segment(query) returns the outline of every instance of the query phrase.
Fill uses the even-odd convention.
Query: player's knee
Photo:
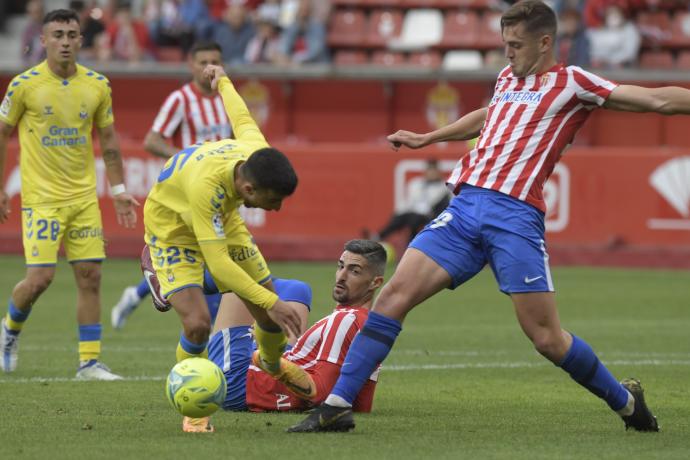
[[[76,269],[77,273],[76,277],[80,288],[85,289],[94,290],[98,290],[101,282],[101,273],[100,266],[96,265],[92,266],[81,266]]]
[[[36,298],[44,292],[49,287],[53,280],[53,276],[49,274],[43,274],[41,275],[33,276],[27,280],[27,284],[32,298]]]
[[[561,354],[560,350],[563,349],[560,338],[560,334],[556,334],[549,331],[541,331],[532,337],[532,341],[536,351],[548,359],[553,361],[558,359]]]
[[[185,335],[191,340],[197,343],[201,343],[208,340],[210,334],[211,326],[210,316],[202,316],[188,317],[184,322]]]

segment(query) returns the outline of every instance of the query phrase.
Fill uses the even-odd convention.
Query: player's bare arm
[[[169,143],[160,133],[150,130],[146,135],[144,141],[144,149],[148,152],[156,156],[164,158],[169,158],[175,155],[180,150]]]
[[[122,160],[116,134],[112,124],[98,129],[103,160],[105,165],[107,178],[113,189],[113,201],[116,212],[118,223],[126,228],[132,228],[136,225],[137,217],[135,210],[135,206],[139,206],[138,201],[124,189],[124,177]]]
[[[387,138],[394,150],[398,150],[402,145],[412,149],[417,149],[434,143],[455,140],[467,140],[478,136],[484,124],[488,108],[481,108],[465,115],[453,123],[428,133],[423,134],[402,130],[388,136]]]
[[[666,115],[683,114],[690,114],[690,90],[678,87],[671,87],[649,88],[632,85],[621,85],[614,89],[604,104],[605,108],[619,111],[640,112],[655,112]]]
[[[4,189],[4,177],[7,148],[8,142],[14,127],[4,122],[0,121],[0,223],[6,222],[9,216],[10,210],[8,197]]]

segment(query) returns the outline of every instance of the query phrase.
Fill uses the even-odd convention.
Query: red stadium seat
[[[673,57],[670,51],[647,51],[640,54],[639,67],[647,69],[671,69],[675,67]]]
[[[690,69],[690,51],[686,50],[687,51],[681,51],[678,56],[676,62],[676,67],[680,69]]]
[[[408,59],[408,63],[416,67],[428,68],[435,69],[440,67],[442,62],[441,53],[433,51],[428,52],[419,52],[411,54]]]
[[[479,17],[474,11],[458,11],[445,14],[443,37],[439,46],[445,48],[456,48],[464,49],[476,47],[479,36]]]
[[[394,52],[384,51],[376,51],[373,55],[371,61],[372,64],[382,66],[389,67],[393,67],[405,65],[406,61],[403,54]]]
[[[400,5],[406,8],[433,8],[446,9],[469,8],[480,10],[488,8],[492,0],[400,0]]]
[[[371,14],[368,25],[366,42],[369,46],[378,47],[384,47],[390,39],[399,36],[402,28],[403,16],[399,10],[374,10]]]
[[[334,47],[343,46],[355,46],[362,45],[365,39],[366,21],[364,12],[360,10],[337,10],[332,16],[328,38],[329,45]]]
[[[399,7],[400,3],[399,0],[362,0],[362,5],[368,7],[372,8],[383,7]]]
[[[347,65],[358,65],[367,64],[368,60],[366,52],[358,50],[342,50],[336,52],[333,61],[336,66]]]
[[[670,45],[677,47],[690,47],[690,12],[678,12],[674,15],[671,28],[671,34]]]
[[[671,20],[668,14],[664,12],[641,12],[637,17],[636,22],[639,30],[643,38],[644,45],[649,46],[656,46],[662,44],[667,43],[671,37]]]
[[[476,46],[483,49],[494,49],[503,47],[502,34],[500,24],[501,12],[485,12],[482,16],[479,28],[479,35],[480,37]]]

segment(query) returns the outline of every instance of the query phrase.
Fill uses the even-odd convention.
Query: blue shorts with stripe
[[[219,330],[210,339],[208,345],[208,358],[221,368],[226,378],[227,384],[227,393],[223,406],[224,410],[239,411],[247,410],[246,399],[246,384],[247,374],[253,352],[256,348],[250,325],[245,325]],[[310,309],[312,297],[312,291],[308,284],[298,280],[293,280],[274,278],[273,281],[276,292],[281,300],[298,302]]]
[[[446,209],[417,235],[409,246],[423,252],[448,272],[452,280],[451,286],[452,290],[472,278],[488,263],[492,269],[501,291],[505,293],[546,292],[554,291],[544,239],[544,214],[532,205],[496,191],[463,184],[459,195],[454,198]]]

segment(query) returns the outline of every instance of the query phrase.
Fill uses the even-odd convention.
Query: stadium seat
[[[475,50],[465,50],[463,51],[450,51],[445,54],[442,65],[444,70],[454,71],[465,70],[476,70],[481,69],[483,65],[482,56],[480,52]]]
[[[444,48],[467,49],[475,48],[477,44],[479,28],[479,16],[473,11],[465,10],[467,11],[459,11],[446,14],[444,22],[443,35],[440,46]]]
[[[489,7],[492,0],[401,0],[400,5],[406,8],[433,8],[446,9],[471,8],[481,10]]]
[[[337,8],[338,7],[358,7],[365,3],[363,0],[332,0],[332,5]]]
[[[362,0],[361,5],[372,8],[385,7],[399,7],[399,0]]]
[[[643,38],[643,44],[646,46],[657,46],[668,42],[671,37],[671,20],[668,14],[664,12],[641,12],[637,17],[636,21],[639,31]]]
[[[406,65],[406,62],[403,54],[394,52],[380,50],[374,52],[371,61],[372,64],[382,66],[388,67],[392,67]]]
[[[402,29],[403,17],[402,13],[398,10],[373,10],[370,16],[367,32],[367,36],[366,41],[367,45],[374,47],[385,47],[389,40],[400,35]]]
[[[482,15],[479,27],[479,39],[477,45],[478,48],[487,49],[491,49],[502,48],[503,46],[502,36],[500,24],[501,12],[487,12]]]
[[[670,45],[677,47],[690,47],[690,12],[685,11],[674,14],[671,30],[671,34]]]
[[[440,10],[434,9],[409,9],[405,15],[403,23],[401,35],[399,37],[391,39],[388,43],[389,48],[399,51],[409,51],[425,49],[438,44],[441,40],[443,32],[443,16]]]
[[[333,14],[329,29],[328,40],[329,45],[334,47],[343,46],[357,46],[363,44],[365,39],[366,21],[364,11],[355,9],[351,10],[338,10]]]
[[[671,69],[675,67],[673,57],[670,51],[647,51],[640,54],[639,64],[640,68],[649,69]]]
[[[419,67],[426,68],[435,69],[440,67],[442,62],[441,53],[434,51],[429,51],[425,52],[420,52],[412,53],[409,57],[407,62],[411,65],[415,67]]]
[[[684,50],[686,51],[681,51],[678,55],[676,62],[676,67],[680,69],[690,69],[690,50]]]
[[[368,60],[366,52],[359,50],[342,50],[336,52],[334,56],[333,61],[336,66],[349,65],[358,65],[367,64]]]

